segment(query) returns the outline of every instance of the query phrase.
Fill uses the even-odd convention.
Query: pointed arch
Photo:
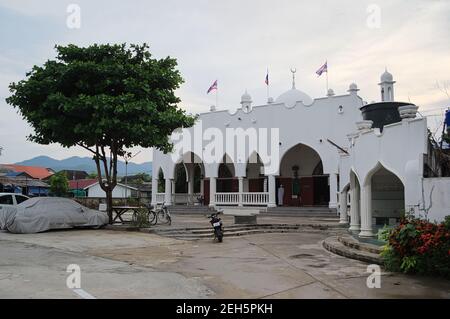
[[[238,182],[236,178],[235,179],[236,173],[236,168],[234,163],[229,155],[225,153],[221,161],[218,166],[217,171],[218,176],[216,184],[216,189],[218,193],[223,192],[238,192]]]
[[[328,174],[324,174],[324,164],[318,151],[306,144],[302,143],[297,143],[289,148],[282,154],[279,166],[279,176],[276,182],[276,189],[280,189],[282,184],[284,190],[283,201],[278,198],[277,202],[284,205],[295,206],[329,206],[331,195],[330,183],[337,183],[337,181],[333,182]],[[334,192],[333,196],[337,196]]]
[[[368,211],[366,213],[370,218],[370,222],[375,221],[375,224],[372,223],[372,228],[376,234],[376,227],[381,227],[384,225],[391,225],[397,223],[400,219],[405,210],[405,184],[399,176],[392,170],[388,168],[380,162],[376,162],[378,163],[368,172],[364,181],[364,188],[366,188],[366,201],[365,205]]]
[[[379,169],[383,168],[388,171],[392,173],[394,175],[401,181],[403,185],[405,185],[404,181],[402,179],[401,175],[399,174],[394,170],[387,166],[383,163],[380,161],[378,161],[373,168],[369,170],[365,177],[362,185],[367,185],[370,181],[372,177]]]
[[[234,163],[231,157],[226,153],[223,156],[221,161],[218,166],[218,178],[230,178],[235,176],[236,172],[235,164]]]
[[[166,176],[162,167],[158,167],[160,168],[157,168],[157,176],[156,174],[157,182],[157,193],[164,193],[165,191],[165,180]]]

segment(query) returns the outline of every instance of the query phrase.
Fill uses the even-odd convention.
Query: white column
[[[173,179],[166,178],[165,181],[165,205],[172,205],[172,189]]]
[[[356,179],[354,175],[355,174],[351,174],[350,179],[350,226],[349,231],[354,231],[356,232],[360,230],[359,211],[359,192],[360,192],[359,188],[356,183]]]
[[[193,203],[194,185],[194,166],[192,165],[188,165],[188,203],[191,204]]]
[[[151,205],[153,206],[157,204],[157,201],[156,196],[158,192],[158,181],[157,177],[153,176],[152,177],[152,190],[151,201]]]
[[[338,205],[337,200],[337,174],[331,173],[329,175],[329,183],[330,197],[329,208],[337,208]]]
[[[269,200],[267,206],[270,207],[276,207],[276,180],[275,175],[269,175],[268,178],[268,184]]]
[[[373,237],[374,235],[372,227],[372,203],[371,184],[370,182],[362,188],[361,205],[361,230],[359,234],[360,237]]]
[[[239,194],[238,199],[238,206],[242,207],[243,205],[243,177],[241,176],[239,176],[238,179]]]
[[[216,185],[216,177],[210,177],[210,196],[209,207],[214,208],[215,208],[215,203]]]
[[[201,178],[200,183],[200,193],[203,197],[204,193],[204,178]]]
[[[346,224],[348,223],[347,216],[347,191],[344,191],[339,194],[339,204],[340,220],[339,224]]]

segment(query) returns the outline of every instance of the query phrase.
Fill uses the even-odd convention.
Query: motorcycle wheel
[[[220,230],[216,232],[216,236],[218,240],[218,242],[222,242],[223,240],[223,235],[222,230],[221,232]]]

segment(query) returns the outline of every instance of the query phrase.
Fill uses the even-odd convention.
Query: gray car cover
[[[25,201],[16,206],[3,206],[0,210],[0,229],[15,233],[35,233],[55,229],[79,227],[100,227],[108,223],[108,217],[106,213],[90,209],[83,206],[73,200],[67,198],[49,197],[36,197]]]

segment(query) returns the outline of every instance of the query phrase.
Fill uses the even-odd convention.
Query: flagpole
[[[215,92],[216,94],[216,109],[218,109],[218,86],[215,91],[217,92]]]
[[[327,66],[326,75],[326,94],[328,95],[329,86],[328,77],[328,68],[327,59],[326,62]]]

